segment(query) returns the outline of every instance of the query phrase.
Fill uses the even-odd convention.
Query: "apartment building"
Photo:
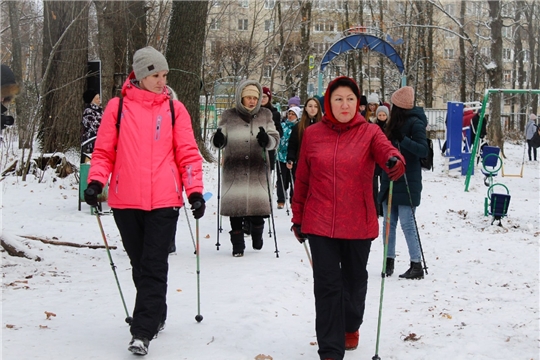
[[[487,25],[490,16],[487,1],[468,1],[466,5],[464,27],[459,27],[461,1],[444,0],[429,15],[427,2],[312,0],[310,14],[296,1],[214,0],[209,11],[205,67],[205,82],[214,82],[215,93],[228,93],[238,80],[246,77],[259,80],[264,86],[272,85],[276,100],[283,102],[293,94],[300,94],[303,85],[310,96],[324,90],[328,82],[337,75],[354,76],[365,95],[375,91],[384,100],[405,81],[416,88],[418,101],[423,106],[429,92],[431,108],[445,108],[447,101],[459,99],[461,69],[459,60],[461,55],[459,39],[466,36],[465,46],[467,90],[467,101],[480,100],[485,89],[489,86],[485,66],[490,63],[491,30]],[[527,33],[521,29],[522,49],[516,53],[516,31],[524,25],[515,21],[516,2],[505,1],[502,8],[503,22],[503,83],[505,88],[530,88],[532,79]],[[365,48],[347,52],[333,59],[320,77],[319,66],[324,55],[331,46],[346,36],[354,33],[373,35],[392,45],[402,58],[405,68],[404,74],[385,56]],[[301,44],[309,29],[308,46]],[[518,71],[522,60],[524,71]],[[307,71],[307,80],[301,76]]]

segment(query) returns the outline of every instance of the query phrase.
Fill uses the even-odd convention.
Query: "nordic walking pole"
[[[196,248],[197,270],[197,315],[195,316],[195,320],[199,323],[203,320],[203,316],[201,315],[200,308],[200,258],[199,237],[199,219],[196,219]],[[200,203],[199,206],[200,208]]]
[[[222,231],[222,227],[220,211],[220,199],[221,199],[220,195],[221,183],[220,179],[221,175],[221,149],[218,149],[218,180],[217,178],[218,183],[217,204],[217,235],[216,250],[219,250],[220,245],[219,238],[220,234]]]
[[[287,215],[290,215],[288,204],[288,197],[287,193],[285,189],[285,183],[284,185],[283,175],[281,170],[281,166],[279,161],[277,161],[279,168],[279,174],[281,182],[281,187],[284,194],[285,200],[286,211]]]
[[[184,208],[186,217],[186,221],[187,221],[191,236],[193,245],[194,247],[194,254],[197,254],[197,248],[195,242],[194,236],[193,233],[189,219],[187,209],[185,205]]]
[[[406,174],[405,173],[403,174],[411,206],[411,210],[413,217],[414,222],[418,240],[418,242],[422,258],[423,264],[423,268],[427,276],[428,272],[428,267],[427,267],[421,241],[416,219],[415,212],[413,207],[411,194],[410,191]]]
[[[100,213],[96,205],[94,211],[95,209],[96,216],[98,223],[104,242],[105,246],[110,262],[111,267],[113,271],[117,285],[121,298],[126,315],[125,322],[131,325],[133,320],[133,318],[129,315],[123,294],[116,271],[116,267],[112,259],[112,258],[106,237],[102,224],[100,217]]]
[[[274,218],[272,204],[272,200],[271,196],[269,178],[268,173],[269,167],[267,161],[267,152],[265,148],[263,148],[262,151],[262,155],[265,166],[265,171],[269,201],[271,217],[271,221],[273,229],[274,234],[275,248],[276,257],[279,258],[279,253],[278,249]],[[264,131],[264,129],[261,125],[258,130]]]
[[[381,324],[382,312],[383,297],[384,291],[384,285],[386,274],[386,260],[388,249],[388,245],[390,230],[390,223],[391,211],[393,188],[393,181],[390,181],[389,188],[388,203],[387,208],[387,212],[385,220],[386,225],[385,230],[385,236],[383,256],[383,264],[381,276],[380,302],[379,306],[378,323],[377,330],[376,347],[375,354],[372,358],[372,360],[381,360],[378,354],[379,346]]]
[[[313,264],[311,255],[306,243],[306,241],[304,241],[303,244],[309,261],[312,268],[313,268]]]

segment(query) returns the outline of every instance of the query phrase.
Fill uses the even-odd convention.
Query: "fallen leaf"
[[[182,289],[178,289],[175,291],[179,292],[182,292]]]
[[[11,328],[15,328],[15,325],[10,324],[6,324],[6,328],[13,329]]]
[[[39,328],[42,329],[48,329],[48,326],[44,325],[39,325]]]
[[[47,320],[51,320],[51,317],[56,317],[56,314],[51,312],[45,311],[44,313],[46,314],[46,318]]]
[[[262,354],[260,354],[255,357],[255,360],[273,360],[273,358],[271,356]]]
[[[405,341],[417,341],[421,339],[421,335],[419,338],[415,333],[411,333],[405,337],[404,340]]]

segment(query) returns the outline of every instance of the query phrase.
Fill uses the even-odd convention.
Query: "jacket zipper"
[[[336,159],[338,147],[338,145],[341,133],[341,129],[338,129],[338,137],[337,137],[335,146],[333,160],[334,158],[333,167],[333,190],[334,194],[333,209],[333,213],[334,215],[332,219],[332,224],[331,233],[333,237],[335,231],[335,227],[337,203],[336,198],[337,200],[337,196],[336,165]]]

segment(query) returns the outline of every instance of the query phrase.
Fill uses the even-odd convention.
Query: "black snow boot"
[[[251,231],[252,225],[249,219],[248,218],[244,218],[243,225],[243,231],[245,235],[251,235]]]
[[[263,225],[259,225],[255,226],[252,225],[251,230],[252,243],[253,249],[257,250],[261,250],[263,246],[263,239],[264,223]]]
[[[394,258],[387,258],[386,261],[386,272],[385,272],[387,277],[391,276],[394,272]]]
[[[403,274],[399,275],[400,278],[409,279],[423,279],[424,277],[424,272],[422,266],[420,262],[411,262],[410,264],[410,268]]]
[[[245,246],[243,230],[239,230],[235,231],[230,231],[231,241],[233,247],[232,254],[235,257],[242,257],[244,253]]]

